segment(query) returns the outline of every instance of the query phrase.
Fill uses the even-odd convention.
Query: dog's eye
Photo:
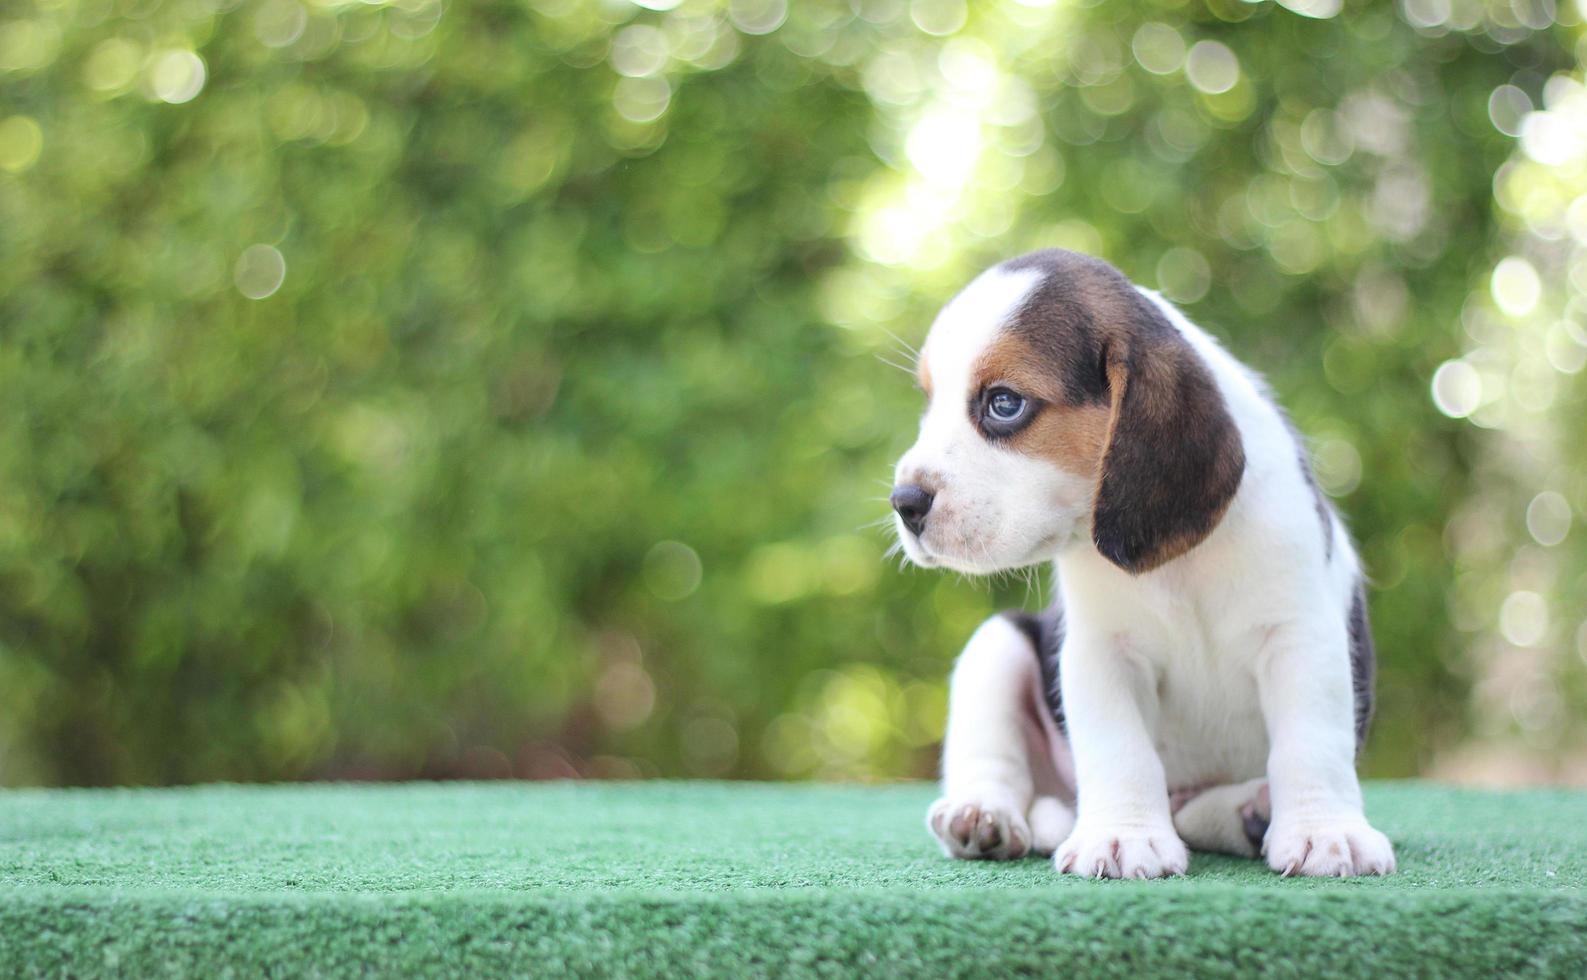
[[[986,410],[989,418],[998,422],[1007,423],[1017,421],[1024,412],[1027,403],[1025,398],[1005,388],[997,388],[988,393],[986,404]]]

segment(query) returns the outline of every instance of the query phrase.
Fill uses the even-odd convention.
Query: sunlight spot
[[[1185,67],[1187,77],[1198,90],[1210,94],[1220,94],[1230,91],[1239,80],[1239,66],[1237,58],[1231,49],[1216,41],[1204,40],[1196,43],[1190,50],[1186,58]]]
[[[616,83],[612,97],[614,108],[626,120],[637,123],[647,123],[656,120],[666,112],[671,100],[671,86],[665,78],[657,77],[631,78],[625,76]]]
[[[1438,368],[1433,377],[1431,385],[1432,398],[1436,407],[1445,415],[1452,418],[1466,418],[1480,405],[1482,393],[1482,382],[1480,374],[1468,363],[1459,359],[1447,361]]]
[[[1523,257],[1509,256],[1499,262],[1495,268],[1491,280],[1491,293],[1496,303],[1503,312],[1513,317],[1522,317],[1534,312],[1540,300],[1542,287],[1540,278],[1534,266]]]
[[[1178,31],[1171,26],[1159,23],[1149,22],[1141,26],[1134,35],[1131,44],[1132,51],[1138,63],[1149,72],[1160,75],[1169,74],[1179,69],[1184,63],[1186,52],[1184,41]]]
[[[1515,137],[1520,135],[1523,120],[1534,108],[1530,97],[1519,87],[1509,84],[1503,84],[1494,89],[1488,100],[1488,113],[1490,120],[1496,129],[1507,136]]]
[[[729,18],[737,29],[746,34],[753,35],[765,35],[774,32],[786,21],[788,12],[787,0],[730,0],[728,7]]]
[[[1559,493],[1551,490],[1540,492],[1527,507],[1526,520],[1528,531],[1537,542],[1545,546],[1554,546],[1564,541],[1568,534],[1572,523],[1572,513],[1568,501]]]
[[[277,292],[284,281],[286,266],[282,253],[268,244],[255,244],[244,250],[234,268],[234,283],[241,294],[250,299],[259,300],[267,298]]]
[[[929,182],[943,186],[956,187],[962,185],[973,171],[981,152],[981,137],[979,121],[973,112],[951,108],[940,107],[926,112],[910,131],[906,141],[906,153],[912,165]]]
[[[0,121],[0,168],[12,173],[20,173],[31,167],[41,154],[43,146],[43,132],[38,123],[29,116],[16,115]]]
[[[152,66],[149,78],[151,89],[160,100],[170,104],[181,104],[191,101],[200,94],[206,82],[206,68],[202,59],[192,51],[179,50],[167,52],[156,59]]]
[[[947,36],[955,33],[963,27],[967,20],[967,8],[965,0],[913,0],[910,7],[910,18],[921,31],[934,36]]]
[[[1538,644],[1546,635],[1549,625],[1549,610],[1545,598],[1536,592],[1521,590],[1509,594],[1500,609],[1500,630],[1507,641],[1517,646],[1529,647]]]
[[[1296,13],[1306,17],[1317,19],[1327,19],[1336,16],[1342,8],[1342,0],[1278,0],[1280,5]]]

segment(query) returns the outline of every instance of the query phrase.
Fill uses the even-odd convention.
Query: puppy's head
[[[1107,263],[1075,253],[1048,250],[1006,262],[979,276],[940,312],[921,351],[918,379],[929,400],[916,443],[897,464],[892,502],[904,551],[917,564],[982,574],[1044,561],[1086,538],[1108,559],[1133,574],[1150,570],[1194,547],[1215,527],[1238,487],[1245,466],[1237,429],[1205,364],[1160,309]]]

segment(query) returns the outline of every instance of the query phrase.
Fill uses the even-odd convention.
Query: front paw
[[[1188,851],[1170,824],[1160,828],[1089,828],[1078,826],[1055,853],[1054,864],[1059,872],[1099,878],[1153,878],[1184,874],[1188,866]]]
[[[1264,845],[1264,852],[1270,867],[1284,875],[1335,877],[1390,874],[1396,867],[1393,849],[1387,837],[1358,817],[1349,817],[1333,822],[1291,823],[1276,821],[1270,827]]]
[[[947,797],[937,800],[928,811],[927,824],[948,857],[959,859],[1011,860],[1022,857],[1030,851],[1032,834],[1025,817],[1011,802],[973,796],[963,798]]]

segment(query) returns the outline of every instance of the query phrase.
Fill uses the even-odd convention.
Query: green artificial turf
[[[1004,864],[951,862],[941,856],[922,825],[931,787],[649,783],[497,784],[332,785],[0,792],[0,973],[7,975],[461,975],[508,971],[532,975],[1068,974],[1072,970],[1119,975],[1481,975],[1587,977],[1587,794],[1559,791],[1487,793],[1405,783],[1368,786],[1368,814],[1396,843],[1401,872],[1391,878],[1338,881],[1280,879],[1258,863],[1198,854],[1182,880],[1101,882],[1060,877],[1040,858]]]

